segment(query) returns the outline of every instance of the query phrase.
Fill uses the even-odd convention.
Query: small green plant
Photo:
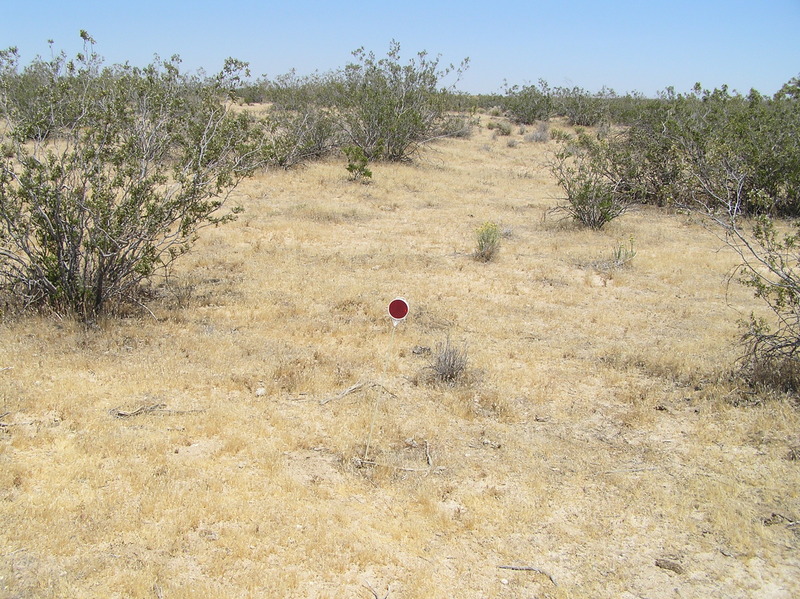
[[[633,259],[636,255],[636,252],[634,248],[634,237],[630,236],[627,246],[623,241],[614,249],[612,256],[611,265],[617,268],[627,266]]]
[[[494,259],[499,249],[501,234],[499,225],[493,222],[486,222],[476,230],[477,246],[474,256],[475,259],[482,262],[488,262]]]
[[[432,357],[432,361],[429,367],[433,373],[433,378],[435,382],[441,383],[449,386],[453,386],[461,380],[466,374],[468,361],[466,346],[457,347],[451,343],[449,335],[444,342],[437,344],[437,348]]]
[[[347,170],[350,174],[350,180],[357,181],[364,183],[368,183],[372,176],[372,172],[368,167],[368,159],[361,147],[352,145],[343,147],[342,150],[348,160]]]

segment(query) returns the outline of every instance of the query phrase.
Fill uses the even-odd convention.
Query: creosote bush
[[[230,58],[221,73],[209,80],[180,73],[178,57],[139,68],[126,65],[105,66],[94,50],[94,41],[83,31],[84,51],[68,61],[62,54],[45,63],[40,58],[20,73],[15,49],[0,53],[0,111],[5,121],[0,134],[0,145],[9,149],[0,161],[0,284],[26,306],[47,306],[59,312],[71,312],[84,319],[94,318],[114,303],[136,301],[140,283],[161,268],[166,269],[192,246],[201,228],[232,220],[236,211],[220,212],[230,192],[261,163],[263,132],[249,115],[228,110],[225,101],[247,66]],[[31,114],[19,93],[31,70],[41,75],[34,83],[47,91],[48,110]]]
[[[800,225],[795,222],[793,230],[781,233],[772,218],[761,216],[754,219],[750,232],[743,229],[739,219],[722,220],[717,218],[717,224],[722,225],[726,235],[725,241],[740,255],[739,280],[754,291],[755,296],[763,301],[770,309],[774,317],[771,322],[753,315],[743,324],[744,328],[742,339],[745,349],[741,362],[745,374],[752,383],[794,393],[800,392],[800,247],[797,229]]]
[[[399,43],[393,41],[386,57],[379,59],[372,53],[360,48],[353,53],[356,62],[348,64],[342,73],[336,75],[332,101],[338,112],[343,132],[348,144],[360,147],[369,160],[403,161],[412,157],[422,144],[435,138],[447,136],[464,128],[462,123],[455,123],[446,113],[450,95],[447,90],[438,88],[440,81],[452,73],[459,77],[467,67],[468,58],[457,68],[451,65],[441,70],[438,57],[432,59],[423,51],[405,65],[401,63]]]
[[[565,193],[564,201],[553,210],[563,214],[586,227],[598,230],[612,220],[625,213],[629,207],[630,201],[625,192],[624,181],[614,173],[605,167],[607,162],[604,154],[597,152],[598,146],[584,136],[576,143],[567,144],[554,154],[554,158],[550,165],[550,170]]]

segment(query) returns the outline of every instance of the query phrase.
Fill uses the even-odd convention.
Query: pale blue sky
[[[726,84],[745,93],[751,88],[770,94],[800,71],[800,0],[656,0],[646,1],[532,0],[528,1],[486,0],[441,3],[434,0],[373,0],[325,2],[305,0],[263,1],[228,0],[84,1],[1,0],[0,47],[18,46],[25,63],[37,54],[48,55],[47,39],[54,39],[56,48],[72,53],[80,48],[79,29],[85,29],[98,41],[97,50],[109,62],[148,63],[156,53],[164,57],[180,54],[187,69],[218,70],[228,55],[249,62],[254,76],[275,76],[295,68],[301,75],[341,67],[352,59],[351,51],[361,46],[383,56],[394,38],[401,44],[403,58],[424,50],[450,64],[469,56],[472,64],[458,87],[467,92],[501,92],[504,83],[526,85],[544,77],[552,86],[580,86],[595,92],[606,85],[620,93],[637,91],[651,96],[669,86],[686,92],[699,80],[707,89]]]

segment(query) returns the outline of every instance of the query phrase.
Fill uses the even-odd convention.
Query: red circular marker
[[[390,315],[395,321],[399,321],[405,319],[409,311],[409,307],[407,302],[402,298],[396,298],[390,302],[388,309]]]

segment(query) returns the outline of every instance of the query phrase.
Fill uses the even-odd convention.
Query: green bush
[[[52,58],[48,61],[38,58],[21,70],[17,67],[19,56],[16,47],[0,51],[0,76],[3,82],[3,102],[0,111],[8,119],[13,119],[15,136],[19,139],[45,141],[60,128],[74,125],[82,116],[82,99],[88,94],[97,93],[102,79],[101,72],[90,77],[83,71],[74,69],[74,62],[68,60],[65,53],[55,53],[51,47]],[[87,32],[81,31],[81,36],[87,46],[93,42]]]
[[[499,249],[501,236],[499,226],[493,222],[486,222],[476,230],[477,246],[475,253],[473,254],[475,259],[482,262],[488,262],[494,259]]]
[[[442,124],[447,118],[446,110],[450,97],[447,91],[438,88],[440,80],[454,72],[459,76],[467,66],[466,59],[457,70],[452,65],[440,70],[438,57],[431,60],[424,51],[418,53],[416,58],[405,64],[401,64],[399,43],[393,41],[385,58],[377,59],[373,53],[367,53],[363,48],[353,52],[357,62],[348,64],[336,79],[333,98],[348,145],[359,146],[369,160],[401,161],[409,159],[419,148],[422,143],[442,135]]]
[[[607,99],[599,95],[593,95],[581,88],[575,87],[570,89],[558,87],[555,91],[555,112],[566,117],[570,125],[574,126],[593,127],[599,125],[604,120],[608,118]]]
[[[338,128],[335,115],[327,108],[310,105],[299,111],[273,108],[269,113],[269,132],[265,149],[267,161],[272,165],[288,168],[307,161],[328,155],[339,143]]]
[[[608,145],[603,142],[594,140],[586,135],[580,135],[577,142],[567,142],[555,153],[550,165],[550,170],[565,193],[564,201],[554,209],[587,227],[597,230],[627,211],[631,203],[631,196],[622,176],[614,170],[609,158]]]
[[[139,284],[159,268],[167,268],[192,246],[201,227],[222,223],[234,216],[219,213],[229,193],[263,161],[263,129],[248,115],[231,113],[224,102],[244,74],[245,64],[229,59],[220,75],[206,80],[180,73],[178,58],[155,62],[142,69],[125,64],[106,67],[93,48],[93,41],[82,31],[86,48],[74,58],[47,63],[38,60],[23,71],[49,69],[52,82],[48,99],[57,106],[70,105],[69,118],[55,112],[43,117],[41,130],[57,139],[25,143],[31,132],[29,116],[20,109],[16,54],[8,51],[0,57],[0,106],[7,122],[0,134],[0,144],[12,146],[11,155],[0,160],[0,282],[26,305],[45,305],[89,320],[117,302],[136,301]],[[81,85],[81,94],[74,93],[78,81]]]
[[[677,94],[669,88],[656,100],[626,100],[625,127],[602,147],[607,166],[618,175],[622,185],[636,201],[658,205],[702,205],[705,210],[754,214],[765,213],[786,216],[800,216],[800,99],[796,93],[797,81],[792,79],[773,99],[752,91],[746,96],[730,92],[724,87],[712,91],[702,90],[698,84],[690,94]]]
[[[503,107],[513,121],[519,124],[532,124],[538,121],[548,121],[554,113],[554,103],[552,93],[546,81],[540,80],[538,86],[525,86],[521,88],[515,86],[507,90],[506,94],[503,100]]]
[[[505,122],[491,121],[487,124],[487,129],[496,131],[496,133],[502,136],[507,136],[511,135],[512,130],[510,124]]]
[[[350,174],[350,179],[354,181],[360,181],[366,184],[372,176],[372,172],[368,167],[368,160],[362,149],[357,146],[345,146],[342,150],[348,160],[347,170]]]

